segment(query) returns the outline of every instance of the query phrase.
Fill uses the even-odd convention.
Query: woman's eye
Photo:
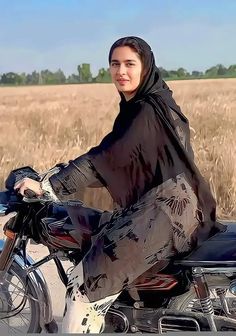
[[[126,64],[128,65],[126,66],[131,67],[135,65],[135,64],[130,62]]]
[[[120,65],[119,64],[115,62],[112,62],[111,65],[112,67],[116,67]]]

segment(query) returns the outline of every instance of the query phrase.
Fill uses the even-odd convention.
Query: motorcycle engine
[[[104,333],[127,333],[129,329],[129,321],[127,317],[124,313],[119,310],[114,308],[110,308],[107,313],[105,317],[105,326],[103,332]]]

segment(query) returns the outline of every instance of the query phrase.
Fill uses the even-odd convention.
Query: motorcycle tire
[[[7,273],[7,278],[6,282],[0,285],[0,335],[4,335],[7,329],[9,335],[16,333],[17,328],[13,325],[17,323],[17,319],[22,321],[27,320],[29,324],[25,326],[24,330],[20,329],[17,333],[21,334],[34,333],[39,333],[43,330],[40,325],[40,308],[39,304],[37,300],[36,293],[29,278],[26,285],[26,280],[25,271],[13,260],[12,264]],[[26,303],[28,302],[30,311],[30,317],[29,322],[20,310],[18,314],[16,314],[18,310],[14,311],[15,307],[14,307],[9,310],[9,306],[13,306],[12,305],[15,299],[9,299],[15,290],[11,291],[9,286],[15,286],[16,289],[22,289],[22,291],[27,298]],[[16,278],[18,281],[17,285],[13,284],[11,280]],[[23,288],[19,287],[20,282]],[[29,313],[27,312],[25,315]]]

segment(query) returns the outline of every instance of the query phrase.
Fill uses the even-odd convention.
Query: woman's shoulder
[[[151,118],[155,118],[156,116],[154,107],[148,101],[142,100],[143,101],[138,101],[136,105],[137,115],[138,116],[141,118],[149,119]]]

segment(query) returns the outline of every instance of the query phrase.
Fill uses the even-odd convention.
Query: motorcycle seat
[[[215,266],[222,267],[229,266],[236,267],[236,222],[220,221],[225,227],[224,231],[219,232],[207,240],[202,243],[197,249],[192,251],[191,253],[181,260],[175,260],[174,264],[178,265],[194,267],[217,267]]]

